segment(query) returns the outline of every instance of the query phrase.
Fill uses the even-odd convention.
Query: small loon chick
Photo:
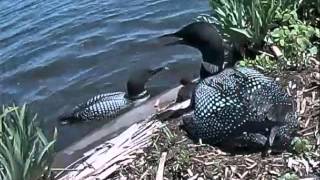
[[[167,68],[168,67],[161,67],[153,69],[138,69],[133,71],[130,75],[130,77],[127,82],[127,93],[123,92],[116,92],[100,94],[90,98],[87,102],[80,104],[73,109],[71,113],[64,114],[59,117],[59,121],[64,124],[68,123],[72,123],[82,121],[88,121],[95,120],[110,119],[114,118],[125,111],[138,104],[148,99],[150,96],[148,92],[145,88],[145,85],[152,76]]]
[[[192,81],[193,80],[185,77],[183,78],[181,78],[180,83],[183,86],[179,89],[176,100],[175,102],[178,103],[185,101],[189,99],[191,99],[192,93],[196,85],[196,83]]]
[[[297,116],[295,112],[294,102],[288,95],[272,78],[267,77],[255,70],[249,68],[233,67],[238,59],[239,52],[237,46],[233,46],[230,51],[233,62],[229,62],[228,67],[222,68],[225,60],[225,50],[222,37],[213,25],[205,22],[195,22],[184,27],[180,30],[171,34],[165,35],[165,38],[169,36],[179,38],[178,40],[167,45],[182,44],[196,48],[201,52],[203,59],[200,72],[200,80],[195,89],[192,96],[191,106],[193,110],[192,116],[184,117],[184,128],[190,136],[196,140],[200,139],[204,142],[215,145],[231,144],[237,147],[260,147],[262,148],[270,146],[275,149],[281,149],[286,148],[291,141],[296,131],[298,124]]]

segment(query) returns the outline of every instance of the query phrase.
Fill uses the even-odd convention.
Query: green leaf
[[[6,158],[3,158],[7,160],[7,163],[5,163],[8,174],[9,172],[13,177],[17,175],[15,172],[14,173],[16,166],[15,168],[15,163],[14,158],[11,153],[8,149],[6,145],[1,141],[0,142],[0,155]],[[4,159],[3,161],[0,162],[4,163]],[[16,178],[11,178],[14,179]],[[2,158],[1,159],[2,161]]]
[[[318,52],[318,50],[316,46],[314,46],[310,48],[309,51],[311,55],[316,55]]]
[[[288,36],[290,33],[289,29],[285,29],[284,32],[284,34]]]
[[[42,151],[38,157],[37,162],[39,165],[44,159],[44,157],[46,153],[49,153],[51,147],[52,148],[53,147],[55,142],[57,141],[54,140],[52,141],[43,148]]]
[[[272,37],[280,37],[280,30],[281,32],[280,28],[277,28],[273,30],[271,34]]]
[[[56,128],[54,134],[54,140],[49,143],[47,139],[36,124],[36,115],[32,117],[28,115],[26,106],[25,105],[20,108],[15,106],[11,107],[3,107],[0,116],[0,178],[11,180],[32,180],[37,179],[43,175],[48,171],[50,171],[51,164],[53,159],[54,145],[57,135]]]
[[[315,29],[315,34],[319,39],[320,37],[320,29],[316,28]]]
[[[279,180],[299,180],[299,178],[296,174],[292,173],[287,173],[282,176],[277,179]]]
[[[14,172],[12,172],[12,169],[11,169],[9,164],[5,159],[3,156],[2,158],[0,154],[0,165],[2,165],[2,169],[3,167],[5,173],[2,174],[6,174],[1,176],[4,176],[8,178],[8,180],[14,180],[14,177],[12,176]],[[2,170],[1,171],[2,173]]]
[[[33,160],[34,155],[35,157],[36,147],[38,144],[38,139],[36,139],[36,140],[33,144],[31,151],[29,154],[28,158],[26,160],[23,172],[23,177],[27,177],[30,172],[29,170],[31,169],[31,163]]]
[[[240,60],[239,65],[243,67],[246,66],[246,62],[245,61],[241,61]]]
[[[249,39],[252,39],[252,35],[247,31],[248,30],[235,28],[231,28],[229,29],[235,32],[237,32],[245,36]]]

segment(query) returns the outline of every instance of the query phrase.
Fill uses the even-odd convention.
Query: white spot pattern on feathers
[[[265,103],[278,104],[290,104],[290,99],[286,93],[274,82],[272,78],[267,77],[255,70],[246,68],[238,68],[236,69],[226,69],[219,74],[202,80],[195,89],[195,106],[192,129],[189,129],[200,138],[204,140],[208,140],[212,143],[219,143],[232,134],[241,136],[243,132],[243,126],[249,122],[256,122],[263,126],[264,118],[257,117],[256,112],[264,110],[263,108]],[[285,125],[278,134],[285,134],[291,131],[290,126],[294,127],[298,120],[293,116],[280,120],[285,122]],[[246,129],[248,135],[251,131],[256,131],[253,129]],[[247,139],[253,140],[254,136],[251,136]]]

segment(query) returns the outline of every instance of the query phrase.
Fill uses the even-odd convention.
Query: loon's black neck
[[[139,68],[132,73],[129,78],[127,82],[127,91],[126,98],[127,98],[134,101],[137,100],[143,99],[150,96],[149,92],[147,91],[145,87],[147,82],[148,82],[151,77],[165,69],[167,69],[167,67],[162,66],[157,68],[151,69],[139,69]]]
[[[200,75],[200,79],[203,79],[213,75],[215,75],[222,71],[224,62],[224,52],[216,51],[213,50],[209,48],[204,48],[206,49],[201,48],[201,50],[203,61],[201,62]]]
[[[211,76],[218,74],[220,72],[221,72],[222,69],[220,67],[220,69],[216,66],[214,64],[206,63],[208,62],[203,62],[201,63],[200,74],[200,79],[204,79]]]
[[[127,83],[127,89],[126,98],[127,98],[134,101],[145,97],[150,95],[149,94],[148,92],[145,88],[145,81],[138,81],[141,79],[134,81],[133,80],[129,80]]]
[[[126,97],[127,98],[133,101],[136,101],[147,97],[151,95],[149,93],[145,88],[144,90],[138,93],[135,93],[135,94],[127,92]]]

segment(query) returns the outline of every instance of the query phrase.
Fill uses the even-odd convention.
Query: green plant
[[[308,64],[308,60],[310,56],[314,56],[318,53],[317,42],[313,42],[310,40],[314,37],[320,38],[320,30],[316,28],[309,25],[306,25],[301,22],[296,20],[294,24],[284,25],[286,26],[281,26],[273,30],[266,38],[270,44],[274,44],[281,48],[283,52],[284,56],[287,60],[285,65],[287,65],[295,67],[299,67]],[[288,21],[292,18],[289,18]]]
[[[272,28],[277,12],[289,9],[294,10],[298,2],[294,0],[209,0],[210,4],[213,10],[213,15],[214,15],[216,24],[220,26],[225,36],[233,41],[237,41],[241,43],[253,43],[257,47],[261,47],[264,43],[264,39],[270,29]]]
[[[191,162],[190,158],[190,154],[188,150],[182,149],[181,150],[179,154],[177,154],[177,159],[175,168],[176,170],[179,169],[184,169],[189,166],[190,162]]]
[[[167,140],[168,145],[171,145],[175,143],[177,137],[175,133],[172,133],[170,129],[166,126],[165,126],[161,129],[165,136],[164,135],[166,142]]]
[[[299,178],[296,174],[292,173],[287,173],[278,178],[278,180],[299,180]]]
[[[300,69],[308,64],[309,58],[320,54],[318,48],[320,44],[320,33],[319,28],[310,25],[299,19],[298,11],[302,6],[313,8],[307,3],[318,4],[320,0],[304,0],[300,1],[292,0],[209,0],[211,6],[213,11],[213,16],[205,15],[201,15],[196,19],[199,21],[205,21],[217,25],[227,41],[238,42],[246,48],[246,60],[239,63],[243,66],[253,66],[266,71],[270,71],[284,69]],[[267,45],[275,45],[279,47],[284,55],[277,61],[273,58],[257,53],[260,50],[271,53]],[[319,8],[314,6],[312,12],[318,12]],[[317,20],[320,17],[316,16]]]
[[[320,38],[320,33],[319,29],[315,28],[314,27],[302,24],[293,24],[295,25],[284,26],[277,28],[270,33],[272,37],[272,41],[281,47],[284,48],[284,53],[288,53],[287,56],[290,56],[295,55],[294,51],[298,51],[301,52],[306,50],[312,46],[312,42],[310,42],[310,38],[314,36]],[[313,54],[312,55],[316,54],[317,47],[315,45],[314,47],[315,49],[311,52],[309,52]]]
[[[21,107],[14,106],[10,107],[2,107],[0,114],[0,179],[13,180],[37,180],[41,178],[45,179],[49,177],[51,165],[52,161],[53,161],[54,145],[56,141],[57,131],[55,130],[52,142],[48,140],[36,123],[36,116],[31,116],[27,111],[25,104]]]
[[[296,139],[295,137],[291,143],[292,149],[295,153],[299,154],[308,152],[310,151],[312,147],[310,143],[307,139],[304,139],[296,137]]]
[[[299,23],[300,21],[297,14],[296,10],[288,9],[287,9],[280,11],[276,11],[276,14],[274,18],[275,18],[274,21],[280,26]]]
[[[263,54],[255,56],[255,59],[249,59],[245,58],[245,59],[239,62],[239,65],[243,67],[254,67],[261,70],[265,72],[271,72],[277,70],[278,70],[279,66],[278,67],[277,61],[275,61],[270,57],[264,54]]]

